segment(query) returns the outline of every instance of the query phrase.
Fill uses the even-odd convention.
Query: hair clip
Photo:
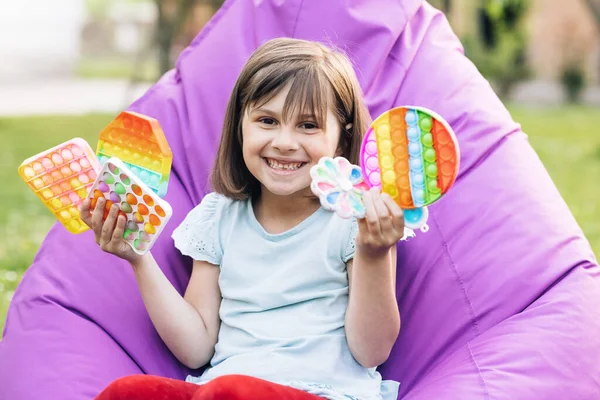
[[[353,125],[352,123],[348,123],[345,127],[345,130],[349,130],[351,129]]]

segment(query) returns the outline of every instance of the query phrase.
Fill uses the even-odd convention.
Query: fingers
[[[391,222],[392,228],[395,232],[400,233],[403,237],[404,233],[404,217],[402,209],[400,207],[388,194],[385,193],[381,196],[391,218]]]
[[[95,241],[102,249],[106,251],[108,245],[112,240],[119,208],[113,204],[108,213],[106,220],[104,220],[106,200],[102,197],[97,200],[94,210],[90,213],[91,200],[88,198],[82,203],[80,212],[81,218],[93,231],[95,235]]]
[[[377,213],[374,204],[373,193],[377,190],[373,188],[363,194],[363,200],[365,208],[365,219],[367,222],[371,221],[375,221],[377,218]]]
[[[374,195],[374,200],[373,202],[376,210],[378,221],[379,228],[382,235],[386,236],[392,233],[393,228],[391,219],[389,211],[384,201],[381,193],[377,192]]]
[[[397,243],[404,235],[404,216],[401,207],[386,193],[381,194],[374,188],[363,194],[363,200],[366,210],[364,219],[358,219],[359,230],[360,244],[368,251],[377,254],[387,251],[389,247]]]
[[[381,235],[381,229],[379,225],[379,221],[377,207],[375,204],[376,201],[375,196],[377,192],[377,189],[373,188],[366,192],[365,192],[363,196],[363,200],[365,207],[365,216],[364,221],[360,226],[359,224],[359,229],[368,232],[371,237],[377,236]]]
[[[375,187],[366,192],[363,197],[366,210],[366,224],[370,233],[374,235],[383,235],[390,232],[393,227],[388,208],[383,200],[382,196]]]
[[[94,232],[96,236],[96,242],[100,243],[99,242],[101,235],[101,231],[103,224],[103,219],[106,200],[102,197],[97,200],[96,206],[92,214],[91,221],[91,227]]]
[[[112,236],[112,241],[116,242],[119,240],[123,239],[126,223],[126,219],[123,215],[119,215],[117,218],[117,222],[114,230]]]
[[[82,220],[87,226],[91,228],[91,212],[90,210],[91,200],[90,198],[86,198],[81,205],[80,210],[80,216]]]
[[[113,254],[125,259],[130,259],[132,252],[130,246],[124,246],[124,234],[126,227],[127,219],[124,213],[120,212],[120,207],[116,204],[111,204],[111,207],[105,211],[107,200],[101,196],[96,202],[94,210],[90,212],[92,202],[90,198],[85,199],[80,206],[80,212],[82,221],[92,229],[95,235],[95,241],[103,251]]]
[[[100,240],[99,244],[103,250],[107,251],[107,247],[111,241],[116,222],[116,220],[118,213],[118,206],[113,204],[109,211],[108,215],[102,226],[100,236]]]

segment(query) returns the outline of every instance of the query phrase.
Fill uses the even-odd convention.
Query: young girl
[[[222,137],[212,177],[214,192],[206,195],[172,234],[176,248],[193,259],[193,270],[185,295],[181,296],[168,281],[150,253],[139,257],[122,239],[126,220],[119,216],[116,204],[103,224],[104,202],[99,201],[91,214],[89,200],[82,205],[82,214],[102,249],[130,262],[151,320],[167,346],[184,365],[194,369],[210,364],[200,377],[188,377],[187,382],[148,376],[122,377],[103,391],[97,399],[320,399],[397,399],[398,382],[383,381],[376,368],[387,359],[401,329],[395,293],[396,244],[405,234],[403,212],[389,196],[372,191],[364,195],[367,212],[364,220],[344,219],[321,208],[318,198],[311,194],[309,169],[324,156],[342,156],[357,165],[361,139],[370,122],[355,73],[346,56],[317,43],[291,39],[275,39],[264,44],[251,56],[238,79],[228,105]]]

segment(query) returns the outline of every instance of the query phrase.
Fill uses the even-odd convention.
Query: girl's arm
[[[135,275],[143,300],[153,324],[161,338],[170,350],[180,362],[190,368],[195,369],[207,364],[212,357],[217,340],[220,323],[219,314],[221,295],[218,284],[219,267],[213,265],[203,261],[194,261],[192,274],[184,296],[181,296],[166,277],[150,253],[148,253],[140,259],[131,263],[133,267]]]
[[[400,315],[397,304],[395,291],[396,269],[396,244],[404,235],[404,217],[401,209],[389,196],[373,191],[364,195],[367,212],[366,218],[359,221],[359,230],[356,240],[356,248],[354,259],[348,262],[349,292],[349,303],[345,320],[347,340],[351,351],[356,360],[366,368],[376,367],[386,361],[398,336],[400,328]]]
[[[90,200],[86,199],[82,204],[81,213],[82,220],[94,231],[96,241],[103,250],[126,260],[131,264],[145,305],[158,334],[178,360],[189,368],[195,369],[207,364],[214,352],[220,324],[219,311],[221,295],[218,283],[219,267],[203,261],[194,261],[192,274],[185,295],[181,296],[166,277],[150,252],[142,256],[135,253],[123,239],[126,219],[122,216],[118,216],[118,205],[113,205],[106,220],[102,221],[105,204],[104,198],[99,198],[95,210],[90,214]]]

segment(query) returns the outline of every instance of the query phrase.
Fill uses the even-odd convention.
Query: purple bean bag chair
[[[207,176],[215,155],[228,95],[245,60],[259,44],[273,37],[285,36],[330,42],[346,50],[355,63],[373,117],[395,106],[408,104],[429,107],[445,117],[456,131],[462,153],[460,176],[450,194],[430,208],[430,231],[399,245],[397,294],[403,322],[400,337],[388,362],[380,367],[383,376],[401,381],[400,399],[499,399],[590,400],[600,398],[600,270],[589,245],[525,136],[473,65],[463,55],[461,47],[443,15],[421,0],[338,1],[308,0],[228,1],[179,59],[176,67],[130,108],[160,120],[175,155],[167,200],[174,207],[174,215],[154,249],[154,255],[178,290],[185,290],[192,261],[179,255],[169,234],[207,191]],[[90,399],[113,380],[124,375],[144,373],[183,379],[190,372],[176,361],[157,335],[147,315],[129,266],[97,248],[90,232],[73,236],[57,224],[50,232],[13,298],[0,348],[0,400],[49,400]]]

